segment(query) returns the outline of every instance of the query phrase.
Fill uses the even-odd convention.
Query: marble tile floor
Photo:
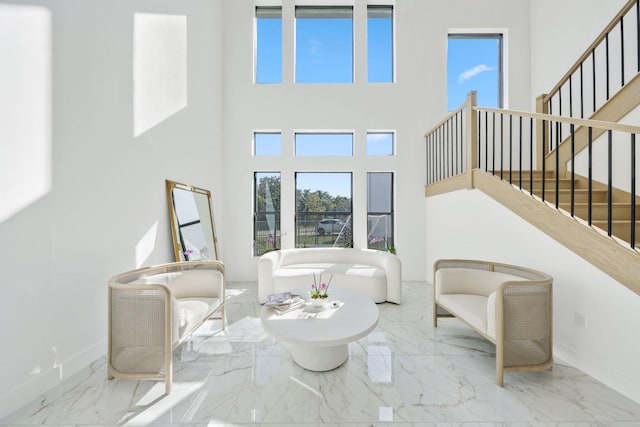
[[[57,387],[0,421],[0,425],[95,426],[242,426],[255,424],[277,426],[426,426],[467,427],[514,426],[519,427],[640,426],[640,406],[576,369],[557,362],[552,371],[533,373],[506,373],[504,389],[495,384],[495,360],[494,347],[456,319],[443,319],[437,329],[432,327],[431,288],[427,283],[403,282],[403,305],[379,304],[380,321],[376,330],[368,336],[350,345],[350,359],[341,367],[325,373],[306,372],[292,361],[287,347],[264,332],[260,324],[256,283],[229,283],[227,297],[228,329],[212,336],[218,324],[206,323],[194,338],[175,352],[173,394],[163,396],[164,382],[107,380],[105,359],[101,358]]]

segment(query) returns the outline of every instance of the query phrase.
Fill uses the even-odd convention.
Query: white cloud
[[[462,85],[466,81],[483,72],[489,71],[493,70],[493,67],[490,67],[485,64],[480,64],[471,69],[467,70],[460,74],[457,83]]]

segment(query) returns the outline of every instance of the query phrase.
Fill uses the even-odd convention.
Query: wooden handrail
[[[629,10],[637,3],[637,0],[629,0],[616,16],[615,16],[594,41],[585,51],[568,71],[545,97],[543,101],[548,102],[568,80],[579,68],[581,63],[585,61],[606,37],[616,26],[622,17],[626,15]]]
[[[467,104],[466,102],[460,105],[460,106],[450,113],[430,130],[425,133],[424,136],[425,138],[434,132],[447,122],[453,117],[465,109],[465,108]]]
[[[640,134],[640,126],[635,126],[617,123],[596,120],[573,118],[569,117],[512,110],[500,109],[485,107],[473,107],[473,111],[483,111],[503,114],[516,115],[541,120],[551,121],[595,128],[609,130],[631,133]]]

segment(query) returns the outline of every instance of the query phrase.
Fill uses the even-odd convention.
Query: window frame
[[[367,219],[367,248],[370,249],[386,250],[395,254],[395,173],[392,171],[367,171],[367,199],[366,203]],[[374,174],[387,174],[391,177],[389,198],[390,210],[388,211],[374,211],[370,210],[371,194],[372,190],[370,186],[370,176]],[[370,236],[369,223],[369,216],[389,216],[390,220],[390,236],[385,236],[384,243],[385,248],[375,247],[371,246],[377,242],[372,242],[374,236]]]
[[[505,60],[507,41],[507,34],[505,29],[475,29],[471,30],[459,29],[449,29],[447,37],[447,46],[450,39],[498,39],[498,70],[497,74],[498,88],[497,97],[498,105],[494,108],[507,108],[506,95],[507,91],[506,87],[507,81],[506,64]],[[449,102],[449,94],[447,89],[447,105]],[[448,71],[449,62],[447,59],[447,75]]]
[[[322,172],[301,170],[294,172],[295,216],[294,223],[295,237],[294,248],[315,247],[339,246],[346,247],[353,247],[353,187],[354,171],[332,171]],[[348,211],[300,211],[298,182],[300,174],[340,174],[349,175],[350,182],[349,187],[350,197],[348,197],[350,206]],[[317,224],[326,219],[334,219],[341,220],[346,226],[345,230],[340,230],[336,233],[334,229],[329,233],[321,233]],[[300,222],[305,221],[307,227],[311,222],[313,229],[311,233],[305,232],[305,242],[301,243],[301,237]],[[323,242],[328,242],[333,239],[334,241],[331,245],[320,243]],[[326,191],[318,189],[311,192]],[[310,236],[312,244],[308,243]],[[308,217],[314,218],[310,221]],[[302,215],[306,218],[301,219]],[[342,239],[340,243],[338,241]]]
[[[367,38],[367,83],[372,84],[387,84],[396,82],[396,20],[395,5],[384,3],[370,3],[366,5],[367,24],[366,28]],[[370,76],[370,66],[369,45],[370,41],[369,36],[370,35],[369,28],[369,13],[370,9],[387,9],[387,8],[391,10],[391,15],[390,19],[391,23],[391,35],[390,33],[391,41],[391,81],[371,81]]]
[[[283,37],[283,28],[284,23],[283,21],[282,6],[264,6],[256,5],[254,8],[254,55],[253,80],[254,84],[262,85],[275,84],[283,84],[283,60],[284,56],[283,47],[284,42]],[[279,54],[280,58],[280,74],[279,81],[271,81],[259,82],[258,79],[259,53],[259,48],[258,44],[259,40],[258,28],[259,10],[279,10],[279,16],[281,32],[280,37],[280,50]]]
[[[295,84],[355,84],[355,38],[356,34],[355,23],[355,9],[354,5],[339,4],[328,6],[309,5],[301,4],[294,6],[294,62],[293,78]],[[327,81],[301,81],[298,77],[298,66],[299,62],[298,53],[298,47],[299,43],[298,38],[298,19],[312,19],[303,17],[299,18],[298,11],[306,9],[318,11],[316,13],[320,14],[322,10],[328,11],[335,10],[350,10],[351,14],[350,18],[351,24],[351,53],[350,58],[351,64],[350,81],[339,81],[335,82]]]
[[[254,171],[253,186],[253,256],[258,257],[269,251],[282,249],[281,240],[282,234],[281,230],[282,200],[282,171]],[[258,176],[261,174],[270,174],[273,176],[277,175],[280,179],[280,202],[278,208],[271,211],[266,209],[263,211],[259,211],[258,201],[259,187]],[[264,252],[259,250],[259,241],[262,236],[259,236],[258,219],[260,215],[276,215],[273,233],[271,235],[271,230],[267,229],[270,237],[267,238]],[[267,248],[266,244],[272,244],[272,248]],[[270,243],[269,239],[274,239]]]

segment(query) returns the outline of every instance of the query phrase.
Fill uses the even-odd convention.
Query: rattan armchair
[[[172,382],[172,352],[188,339],[194,331],[217,312],[222,320],[222,329],[225,322],[224,304],[225,294],[224,265],[218,261],[189,261],[171,263],[138,269],[115,276],[109,280],[108,339],[108,378],[143,379],[165,380],[165,393],[170,394]]]
[[[496,346],[496,384],[503,386],[504,371],[535,371],[551,369],[553,364],[552,346],[552,277],[539,271],[512,265],[476,260],[453,260],[437,260],[434,266],[433,323],[437,328],[438,318],[454,316],[463,321]]]

